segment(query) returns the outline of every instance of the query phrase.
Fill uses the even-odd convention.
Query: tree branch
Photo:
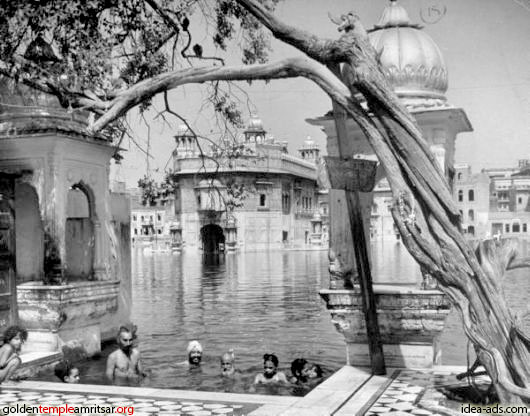
[[[249,12],[266,27],[271,31],[274,37],[293,46],[306,54],[310,57],[322,63],[335,61],[339,62],[345,60],[347,55],[344,53],[342,48],[335,47],[341,41],[333,40],[324,40],[308,32],[289,25],[278,19],[263,6],[259,3],[251,0],[237,0],[237,2]]]
[[[341,85],[342,92],[349,95],[348,89],[326,68],[314,61],[303,58],[291,58],[274,63],[229,67],[213,67],[191,68],[167,72],[139,82],[125,91],[118,93],[112,101],[103,103],[94,103],[98,109],[105,105],[108,109],[91,127],[92,132],[99,131],[111,122],[125,113],[133,107],[159,93],[173,89],[185,84],[202,83],[215,80],[226,81],[279,79],[303,76],[317,81],[323,85],[327,85],[329,78],[335,78],[337,83]]]

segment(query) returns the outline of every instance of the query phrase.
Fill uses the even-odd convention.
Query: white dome
[[[262,120],[256,115],[255,114],[251,114],[248,126],[247,127],[247,131],[264,131]]]
[[[176,136],[194,136],[194,135],[191,131],[186,124],[182,124],[177,127],[177,131]]]
[[[393,86],[397,95],[402,98],[416,97],[427,98],[438,98],[445,99],[444,93],[447,91],[448,83],[447,69],[441,51],[429,35],[422,31],[419,25],[411,24],[406,10],[395,1],[391,1],[389,5],[385,8],[379,22],[369,33],[370,40],[377,53],[381,53],[380,60],[384,74]]]

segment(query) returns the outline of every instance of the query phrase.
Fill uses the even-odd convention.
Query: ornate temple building
[[[235,143],[226,143],[221,147],[198,142],[186,126],[180,127],[175,137],[176,147],[173,153],[173,165],[176,181],[172,220],[169,228],[173,238],[175,249],[201,249],[206,252],[216,252],[222,250],[252,250],[293,247],[318,247],[327,245],[327,192],[319,189],[317,182],[317,164],[320,158],[318,146],[308,137],[296,158],[287,152],[287,142],[279,142],[268,136],[259,118],[253,116],[243,134],[243,138]],[[201,155],[198,147],[210,150]]]
[[[397,1],[390,1],[376,25],[368,31],[370,42],[379,53],[382,70],[401,102],[414,116],[434,156],[451,184],[455,171],[453,167],[456,137],[459,133],[472,131],[471,125],[463,109],[451,105],[444,96],[448,86],[448,73],[441,51],[431,37],[418,25],[411,22],[407,12]],[[415,275],[393,276],[390,282],[375,274],[373,278],[384,354],[388,366],[428,367],[440,362],[441,356],[438,340],[450,307],[441,292],[434,290],[423,290]],[[359,290],[355,285],[357,270],[353,247],[356,239],[351,234],[344,190],[330,189],[330,198],[330,288],[320,292],[331,312],[334,325],[346,338],[351,364],[369,364],[369,360],[365,324],[362,312]],[[335,105],[334,110],[326,115],[308,120],[311,124],[320,126],[327,136],[327,151],[330,156],[338,156],[338,134],[344,134],[342,156],[361,154],[374,158],[373,151],[357,124]],[[361,192],[361,207],[367,237],[396,239],[389,210],[393,200],[390,190],[384,181],[385,171],[379,166],[377,176],[380,182],[373,192]]]

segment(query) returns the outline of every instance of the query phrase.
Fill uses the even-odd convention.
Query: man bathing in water
[[[190,368],[190,369],[195,368],[199,368],[202,360],[203,350],[202,345],[196,340],[194,340],[189,342],[186,350],[188,358],[187,360],[178,363],[177,365],[182,366],[186,366]]]
[[[119,348],[108,356],[106,370],[106,375],[109,380],[114,382],[117,379],[137,379],[146,375],[143,371],[140,359],[140,353],[138,349],[133,346],[134,334],[135,330],[123,326],[118,330],[117,342]]]
[[[235,379],[240,378],[241,372],[235,368],[235,356],[234,352],[231,348],[230,350],[222,355],[220,359],[221,371],[221,375],[226,379]]]

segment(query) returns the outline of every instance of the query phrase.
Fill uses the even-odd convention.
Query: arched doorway
[[[203,252],[206,254],[214,253],[218,253],[223,250],[224,250],[225,238],[223,230],[219,225],[213,224],[209,224],[202,227],[200,231]]]
[[[72,186],[68,191],[67,200],[65,239],[66,251],[66,273],[69,279],[78,280],[89,280],[93,278],[94,251],[95,239],[94,233],[93,212],[91,192],[88,188],[81,183]]]
[[[40,215],[38,197],[34,187],[27,183],[17,183],[15,186],[15,208],[16,248],[16,260],[17,284],[28,281],[37,281],[42,279],[44,272],[44,230]]]

